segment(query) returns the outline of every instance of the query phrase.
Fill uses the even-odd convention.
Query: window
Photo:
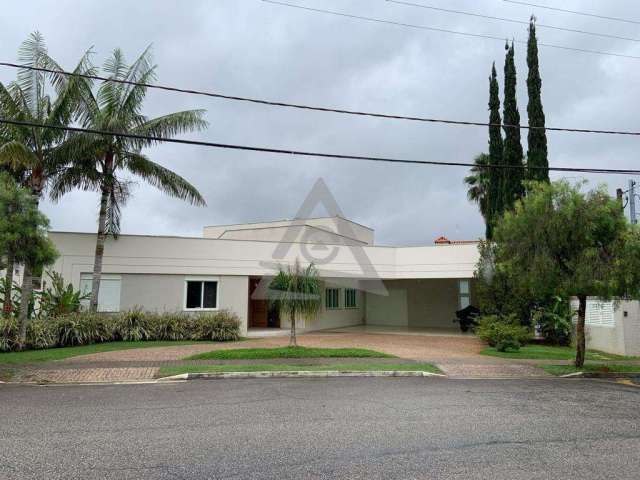
[[[98,298],[98,312],[116,312],[120,311],[121,284],[122,280],[120,275],[106,274],[102,274],[101,277]],[[92,287],[92,281],[93,275],[90,273],[82,273],[80,280],[80,290],[83,295],[90,295]],[[84,308],[88,308],[90,300],[88,298],[80,301]]]
[[[339,297],[340,289],[334,288],[326,288],[325,291],[325,303],[326,309],[339,309]]]
[[[585,323],[588,325],[615,327],[613,302],[609,301],[587,300]]]
[[[470,289],[469,280],[459,280],[459,308],[462,309],[470,305]]]
[[[187,280],[185,290],[185,309],[190,310],[198,310],[217,309],[217,298],[218,280]]]
[[[347,308],[357,308],[357,290],[348,288],[344,290],[344,307]]]

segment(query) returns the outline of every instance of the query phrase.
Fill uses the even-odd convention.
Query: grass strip
[[[572,347],[566,347],[542,345],[527,345],[516,351],[499,352],[493,347],[485,348],[480,354],[496,357],[518,359],[538,359],[561,360],[570,360],[575,358],[575,349]],[[611,354],[595,350],[588,350],[586,353],[586,359],[596,361],[623,360],[632,360],[640,358],[640,357],[633,357]]]
[[[303,347],[299,346],[297,347],[257,348],[231,349],[216,350],[187,357],[185,360],[230,360],[253,359],[303,358],[392,358],[395,356],[367,349],[353,348],[321,348]]]
[[[573,365],[539,365],[539,367],[543,369],[548,373],[558,376],[579,372],[592,373],[638,373],[640,376],[640,365],[601,364],[585,364],[582,368],[577,368]]]
[[[433,373],[443,373],[440,369],[432,364],[424,363],[404,363],[392,364],[370,363],[342,363],[340,364],[316,365],[295,365],[291,364],[283,365],[264,364],[252,365],[210,365],[198,366],[194,365],[182,366],[173,366],[161,367],[159,373],[161,377],[176,375],[186,373],[203,373],[244,372],[285,371],[423,371]]]
[[[0,365],[5,364],[24,364],[60,360],[81,355],[113,351],[143,348],[184,345],[199,343],[208,343],[210,342],[187,341],[118,341],[80,346],[55,348],[39,350],[33,350],[14,352],[0,353]]]

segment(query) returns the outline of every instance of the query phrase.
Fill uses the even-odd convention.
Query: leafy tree
[[[64,127],[72,123],[82,93],[87,87],[87,82],[82,78],[18,69],[17,80],[6,86],[0,82],[0,113],[2,117],[56,127]],[[59,147],[65,143],[67,135],[64,130],[15,125],[4,125],[0,137],[0,165],[31,191],[36,209],[44,190],[64,165],[68,163],[70,157],[59,154]],[[63,70],[49,55],[41,33],[35,32],[19,46],[18,57],[20,63],[26,66]],[[27,263],[24,265],[22,289],[30,298],[33,266]],[[74,71],[76,73],[93,73],[89,61],[89,51],[81,59]],[[7,274],[12,276],[15,251],[8,250]],[[49,91],[52,88],[56,98],[52,98]],[[20,318],[21,323],[26,323],[26,318]],[[8,281],[9,290],[13,282]],[[27,310],[20,314],[26,314]]]
[[[153,161],[141,152],[143,148],[149,147],[162,142],[142,139],[81,133],[72,135],[61,150],[75,161],[58,176],[52,189],[52,196],[55,200],[74,188],[98,191],[100,195],[97,238],[95,252],[90,307],[93,312],[97,310],[105,240],[107,235],[119,235],[121,208],[129,197],[129,183],[122,174],[127,173],[142,179],[169,195],[197,205],[205,205],[205,201],[197,189],[179,175]],[[96,95],[87,91],[81,107],[80,124],[84,127],[96,130],[128,133],[165,139],[169,139],[180,133],[203,129],[207,126],[203,110],[182,111],[151,119],[147,118],[141,111],[147,88],[141,85],[128,85],[106,81],[100,85]],[[122,52],[117,48],[103,66],[109,78],[139,83],[148,83],[155,79],[156,66],[152,65],[150,52],[148,47],[132,65],[127,65]]]
[[[577,319],[576,336],[577,347],[575,365],[580,368],[584,363],[585,353],[585,317],[587,296],[596,296],[604,299],[629,295],[636,296],[640,291],[640,231],[627,222],[619,205],[603,188],[584,194],[580,192],[580,185],[570,186],[565,180],[549,184],[542,182],[531,182],[528,186],[529,191],[526,198],[516,204],[514,212],[507,212],[497,225],[495,231],[494,265],[496,270],[507,272],[535,297],[546,298],[556,295],[566,298],[577,297],[579,303]]]
[[[503,140],[501,130],[500,101],[499,96],[499,87],[497,79],[497,75],[494,61],[489,82],[489,121],[490,125],[489,130],[489,163],[492,165],[501,165],[503,162]],[[488,170],[488,206],[489,216],[485,217],[486,229],[486,239],[492,239],[493,224],[496,218],[500,216],[504,210],[504,201],[501,190],[503,179],[505,173],[502,169],[495,168]]]
[[[547,147],[547,140],[545,128],[545,118],[541,98],[541,79],[539,71],[538,58],[538,51],[534,16],[530,18],[529,31],[529,35],[527,47],[527,55],[528,75],[527,79],[528,101],[527,109],[529,125],[543,128],[530,128],[528,131],[528,141],[527,166],[536,167],[548,168]],[[538,168],[528,170],[528,178],[531,180],[549,182],[549,175],[548,170]]]
[[[514,47],[513,42],[509,47],[508,42],[505,46],[506,52],[504,70],[504,92],[503,115],[505,136],[503,147],[503,164],[514,168],[507,168],[503,170],[501,190],[502,194],[504,210],[512,209],[515,201],[521,198],[525,194],[522,182],[524,178],[523,165],[523,151],[521,143],[520,126],[520,117],[517,105],[516,92],[516,71],[514,57]]]
[[[483,315],[489,316],[493,315],[502,318],[515,316],[522,325],[529,326],[531,322],[531,312],[546,304],[546,299],[532,296],[523,283],[518,272],[513,272],[496,265],[496,244],[490,240],[479,242],[479,261],[474,274],[476,295],[479,307]]]
[[[296,331],[296,319],[299,314],[304,318],[312,318],[316,316],[320,309],[321,304],[320,285],[317,269],[311,264],[303,269],[297,260],[293,267],[289,266],[287,270],[280,269],[279,273],[273,279],[270,284],[268,295],[270,306],[274,307],[280,313],[289,315],[291,325],[289,346],[297,346]]]
[[[490,199],[489,194],[491,171],[486,168],[490,160],[487,154],[484,153],[477,155],[474,159],[475,166],[470,169],[470,174],[463,179],[467,187],[467,196],[468,200],[478,204],[480,212],[485,221],[487,231],[489,231],[489,226],[491,222]]]
[[[53,263],[57,257],[57,253],[53,244],[47,237],[48,220],[38,209],[30,192],[16,184],[9,176],[3,175],[0,179],[0,252],[13,251],[17,261],[36,268]],[[23,284],[21,294],[19,318],[19,342],[21,346],[25,346],[29,306],[32,293],[32,282],[30,277],[28,282]]]

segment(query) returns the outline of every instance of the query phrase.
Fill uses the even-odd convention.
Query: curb
[[[159,378],[157,381],[162,382],[180,381],[200,379],[242,379],[265,378],[313,378],[346,377],[437,377],[446,378],[447,375],[423,371],[264,371],[260,372],[218,372],[196,373],[187,373],[166,377]]]
[[[640,372],[584,372],[576,372],[559,376],[561,378],[625,378],[635,378],[640,377]]]

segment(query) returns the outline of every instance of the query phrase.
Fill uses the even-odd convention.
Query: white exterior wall
[[[365,312],[365,293],[361,291],[356,291],[356,308],[344,308],[344,289],[338,286],[334,287],[340,289],[340,306],[336,309],[327,309],[325,301],[325,287],[334,288],[330,283],[322,282],[321,291],[321,307],[317,317],[308,319],[298,318],[296,323],[296,327],[303,328],[307,331],[346,327],[364,324]],[[281,328],[290,328],[290,319],[283,315],[280,319]]]
[[[341,245],[363,245],[363,242],[343,236],[337,234],[317,227],[305,225],[274,227],[259,229],[248,229],[226,230],[217,238],[231,240],[253,240],[279,242],[285,239],[292,241],[304,243],[336,244]]]
[[[363,244],[372,245],[374,241],[374,231],[364,226],[340,217],[320,217],[311,219],[287,220],[242,224],[207,226],[203,230],[203,237],[215,239],[238,239],[264,241],[280,241],[284,239],[285,233],[297,241],[304,241],[305,235],[311,234],[316,235],[320,232],[328,233],[324,242],[322,236],[313,239],[319,243],[344,243],[344,237],[351,239],[356,244]],[[336,235],[331,235],[333,231]]]
[[[120,311],[127,310],[139,307],[152,311],[183,311],[185,306],[185,280],[196,280],[200,277],[196,275],[187,275],[139,274],[121,274]],[[245,335],[247,330],[248,312],[248,276],[217,276],[218,284],[218,309],[228,309],[237,314],[240,320],[241,334]],[[202,279],[211,278],[211,275],[204,275]]]
[[[322,247],[328,251],[320,254],[311,245],[294,243],[286,244],[271,242],[172,237],[122,235],[116,240],[109,238],[105,242],[104,273],[134,273],[200,275],[252,275],[259,276],[273,274],[279,265],[293,265],[298,258],[305,265],[307,257],[333,255],[332,261],[327,264],[315,261],[322,277],[373,278],[389,279],[472,278],[478,258],[477,246],[473,244],[461,245],[416,247],[395,247],[328,245]],[[49,236],[55,244],[60,256],[53,268],[63,274],[65,278],[78,285],[80,273],[92,271],[96,234],[50,232]],[[280,249],[284,249],[284,258],[273,259]],[[360,253],[369,264],[361,265],[357,257]]]
[[[273,275],[280,266],[293,265],[298,258],[305,265],[305,259],[331,256],[331,262],[314,261],[322,278],[384,279],[392,289],[390,297],[358,292],[358,309],[325,310],[323,297],[322,311],[317,319],[308,320],[301,327],[309,329],[328,328],[361,324],[365,320],[370,323],[444,327],[452,318],[457,306],[457,297],[449,291],[458,278],[472,278],[478,255],[476,245],[463,245],[416,247],[394,247],[325,245],[319,250],[308,244],[198,238],[122,235],[117,239],[106,239],[103,266],[103,273],[121,275],[121,310],[139,305],[151,310],[178,310],[184,306],[184,281],[186,277],[213,276],[219,278],[219,306],[233,310],[241,319],[244,333],[247,325],[248,305],[248,277]],[[92,272],[96,234],[50,232],[50,237],[61,254],[53,267],[78,289],[81,274]],[[274,260],[279,249],[283,249],[284,256]],[[425,279],[425,285],[416,284],[417,279]],[[450,279],[432,283],[428,279]],[[395,293],[396,286],[402,293]]]
[[[586,325],[587,348],[601,350],[612,354],[637,356],[640,355],[640,301],[621,301],[616,306],[614,314],[614,325],[610,326]]]

